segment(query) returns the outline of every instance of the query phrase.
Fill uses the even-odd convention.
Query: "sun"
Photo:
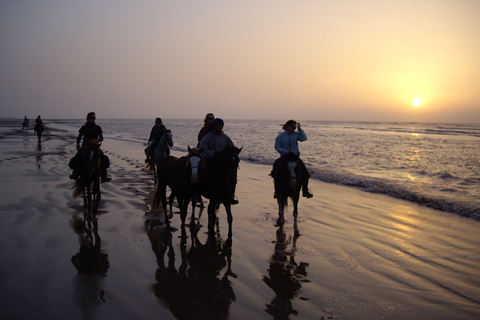
[[[414,100],[412,101],[413,105],[417,107],[420,106],[421,102],[422,101],[418,98],[414,98],[416,99],[412,99]]]

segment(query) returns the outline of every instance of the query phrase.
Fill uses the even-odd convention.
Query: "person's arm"
[[[299,126],[298,130],[298,134],[297,139],[299,141],[306,141],[307,139],[307,137],[304,131]]]
[[[80,143],[82,139],[83,134],[81,133],[83,132],[79,132],[78,136],[77,137],[77,149],[81,148],[80,147]]]
[[[210,140],[211,139],[209,139],[211,135],[205,135],[200,142],[199,147],[200,149],[203,148],[202,156],[203,155],[205,159],[210,159],[214,158],[215,152],[215,150],[209,150]]]

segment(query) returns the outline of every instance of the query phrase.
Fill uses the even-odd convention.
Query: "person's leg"
[[[300,166],[300,168],[303,174],[303,178],[302,187],[303,197],[312,198],[313,196],[313,194],[309,191],[308,186],[310,175],[304,163],[301,159],[298,159],[298,162]]]

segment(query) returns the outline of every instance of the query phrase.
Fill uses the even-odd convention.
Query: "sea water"
[[[393,123],[383,122],[347,122],[299,121],[309,140],[299,143],[301,155],[313,178],[327,182],[360,188],[368,192],[381,193],[414,202],[434,208],[480,219],[480,124]],[[240,160],[270,165],[280,156],[274,148],[275,137],[282,131],[283,121],[267,120],[225,120],[224,131],[238,147],[243,147]],[[135,142],[145,146],[155,119],[98,119],[97,123],[102,127],[105,139]],[[173,132],[174,145],[172,149],[182,152],[187,152],[188,146],[193,147],[197,145],[197,135],[203,124],[203,119],[190,120],[186,119],[164,119],[164,125]],[[66,129],[74,136],[85,120],[51,120],[51,124]],[[322,196],[313,190],[315,196]],[[272,179],[267,176],[263,179]],[[138,158],[144,158],[143,154]]]

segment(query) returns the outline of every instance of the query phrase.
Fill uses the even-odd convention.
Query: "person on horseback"
[[[303,196],[309,198],[313,197],[313,194],[308,189],[308,182],[310,175],[305,165],[299,156],[298,141],[302,142],[307,140],[307,136],[301,127],[295,120],[288,120],[283,126],[284,131],[277,136],[275,142],[275,150],[280,153],[281,157],[275,161],[272,172],[275,181],[279,181],[276,178],[280,170],[286,163],[286,156],[292,153],[298,157],[298,163],[305,177],[304,182],[302,186]],[[277,198],[277,185],[275,185],[275,191],[274,198]],[[298,128],[298,132],[294,131]]]
[[[70,178],[76,180],[78,179],[81,171],[81,165],[80,144],[83,136],[83,142],[82,146],[84,146],[88,140],[96,139],[100,142],[104,141],[103,140],[103,133],[101,127],[95,124],[96,116],[94,112],[89,112],[86,119],[88,121],[79,129],[79,133],[77,137],[77,153],[72,159],[68,165],[74,170],[71,176],[70,174]],[[109,161],[108,157],[104,155],[100,149],[100,160],[102,172],[101,173],[101,182],[107,182],[111,181],[111,178],[107,176],[107,169],[109,166]]]
[[[153,152],[153,150],[156,145],[161,139],[163,135],[166,131],[167,130],[165,126],[164,126],[161,118],[157,117],[155,121],[155,125],[152,127],[148,143],[149,144],[146,150],[146,155],[147,157],[145,161],[147,163],[149,162],[152,156]],[[168,146],[167,147],[167,156],[170,154]]]
[[[199,144],[199,148],[204,150],[202,153],[205,160],[206,165],[211,168],[215,165],[215,158],[226,148],[234,147],[232,140],[223,132],[224,122],[221,118],[215,118],[212,124],[213,129],[204,135]],[[233,205],[238,204],[238,200],[237,200],[235,195],[233,195],[230,202]]]
[[[207,113],[204,120],[204,125],[201,129],[198,134],[198,140],[199,144],[200,142],[203,137],[208,131],[212,124],[215,119],[214,114],[212,113]]]

